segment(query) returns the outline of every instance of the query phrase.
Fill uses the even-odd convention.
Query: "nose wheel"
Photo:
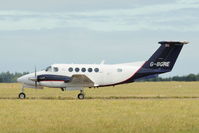
[[[23,92],[19,94],[18,98],[21,99],[25,99],[26,97],[25,92],[24,94]]]
[[[78,99],[83,100],[85,98],[85,94],[84,94],[83,90],[80,90],[80,92],[77,97]]]

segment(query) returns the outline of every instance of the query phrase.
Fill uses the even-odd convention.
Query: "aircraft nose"
[[[17,82],[24,84],[31,85],[35,85],[33,84],[36,83],[31,80],[29,79],[35,75],[33,74],[28,74],[23,76],[22,76],[17,79]]]
[[[22,83],[23,81],[23,75],[21,78],[20,76],[17,80],[17,82]]]
[[[27,75],[25,75],[20,77],[16,80],[18,81],[16,82],[23,83],[27,82]]]

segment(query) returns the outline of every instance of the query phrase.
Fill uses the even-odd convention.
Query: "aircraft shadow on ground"
[[[151,100],[149,99],[153,100],[168,99],[199,99],[199,96],[157,96],[149,97],[135,96],[123,97],[111,96],[109,97],[87,97],[83,100],[126,100],[124,99],[129,100],[138,100],[136,99],[141,100]],[[77,98],[71,97],[28,97],[24,100],[78,100]],[[0,97],[0,100],[22,100],[16,97]]]

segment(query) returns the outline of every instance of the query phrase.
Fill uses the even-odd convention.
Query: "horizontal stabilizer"
[[[160,41],[159,44],[165,45],[163,44],[172,45],[182,45],[190,43],[186,41],[181,42],[183,41]]]

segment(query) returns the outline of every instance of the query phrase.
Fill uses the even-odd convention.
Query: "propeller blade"
[[[36,76],[36,66],[35,68],[35,78]]]
[[[37,88],[37,81],[35,81],[35,88]]]
[[[37,70],[35,65],[35,87],[36,89],[38,85],[37,82]]]

